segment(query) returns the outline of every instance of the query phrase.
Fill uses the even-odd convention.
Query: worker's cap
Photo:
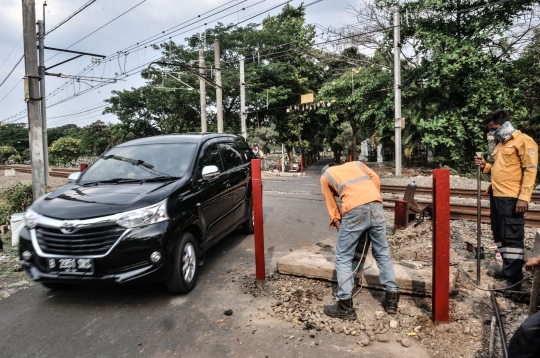
[[[336,165],[335,163],[329,163],[331,164],[327,164],[326,167],[325,165],[321,171],[321,175],[324,174],[325,171],[329,168]]]

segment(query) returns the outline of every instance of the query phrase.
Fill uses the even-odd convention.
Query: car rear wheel
[[[198,274],[198,257],[195,239],[191,233],[183,233],[178,243],[175,254],[173,272],[167,282],[168,290],[174,293],[188,293],[195,287]]]
[[[242,229],[244,233],[249,234],[253,234],[254,232],[254,218],[253,203],[251,203],[250,206],[250,212],[248,220],[242,224]]]

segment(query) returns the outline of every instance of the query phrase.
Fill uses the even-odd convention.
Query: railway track
[[[472,198],[477,198],[477,193],[476,189],[451,189],[451,197]],[[400,194],[405,192],[406,186],[388,185],[381,185],[381,192],[385,193]],[[416,194],[425,195],[432,195],[432,187],[417,187]],[[540,203],[540,193],[535,193],[533,192],[531,201],[534,202]],[[489,195],[484,193],[482,190],[482,199],[489,199]]]
[[[450,204],[450,218],[456,220],[463,220],[476,221],[477,217],[477,205],[455,204]],[[540,210],[530,210],[525,213],[525,226],[529,227],[540,228]],[[481,207],[481,222],[486,223],[490,223],[490,207]],[[386,208],[394,208],[394,205],[386,204],[387,203],[394,202],[399,199],[384,199],[384,204],[382,205]],[[431,204],[431,202],[423,201],[417,201],[421,208]]]
[[[75,172],[79,171],[75,169],[69,169],[65,168],[67,169],[54,169],[49,171],[49,176],[54,177],[68,178],[69,175],[74,172]],[[16,172],[25,173],[31,173],[31,169],[30,166],[18,165],[1,165],[0,168],[0,172],[1,170],[10,169],[14,168]]]

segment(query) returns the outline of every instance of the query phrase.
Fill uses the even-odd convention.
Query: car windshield
[[[175,143],[171,144],[154,144],[117,147],[110,150],[101,157],[90,167],[83,173],[79,183],[83,184],[95,182],[112,182],[116,183],[125,182],[153,180],[178,178],[183,176],[188,168],[193,156],[197,144],[191,143]]]

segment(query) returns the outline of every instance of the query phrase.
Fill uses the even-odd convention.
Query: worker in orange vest
[[[392,314],[397,313],[399,298],[399,287],[396,282],[389,246],[386,235],[386,224],[380,191],[380,183],[379,176],[367,166],[359,161],[355,161],[336,166],[325,166],[320,181],[327,208],[331,218],[330,227],[337,227],[339,231],[337,240],[335,264],[339,289],[336,295],[336,304],[324,306],[324,311],[327,316],[352,320],[356,319],[356,313],[353,307],[352,292],[354,282],[352,264],[356,247],[362,234],[368,231],[372,244],[372,252],[380,272],[379,280],[386,292],[383,306],[386,312]],[[335,198],[340,197],[342,204],[342,215]]]

